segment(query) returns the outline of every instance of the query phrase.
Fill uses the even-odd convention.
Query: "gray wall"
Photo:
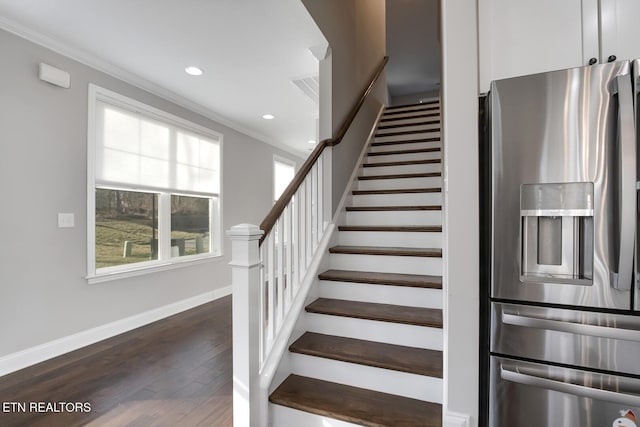
[[[430,91],[413,94],[400,96],[395,96],[391,97],[390,105],[395,106],[406,105],[418,103],[420,99],[431,98],[437,98],[441,95],[439,90]]]
[[[223,236],[224,256],[206,263],[132,278],[87,285],[86,231],[87,85],[93,83],[174,114],[223,134],[223,232],[235,224],[246,222],[259,224],[272,204],[272,160],[275,153],[301,164],[301,159],[203,117],[128,84],[6,32],[0,30],[0,77],[0,180],[3,190],[0,229],[0,357],[5,355],[230,285],[230,242]],[[68,91],[37,80],[37,67],[41,61],[71,72],[71,87]],[[57,212],[75,212],[75,228],[57,229]]]
[[[335,135],[356,101],[385,55],[386,47],[385,22],[385,0],[301,0],[331,46],[331,127]],[[334,212],[354,167],[381,105],[386,102],[386,78],[384,74],[379,81],[375,91],[364,106],[352,127],[341,144],[333,148],[332,163],[333,175],[332,195]],[[328,120],[321,116],[321,121]]]
[[[386,41],[387,51],[390,58],[388,66],[388,84],[391,97],[398,97],[438,89],[437,85],[440,81],[441,56],[440,40],[439,9],[439,0],[418,0],[408,1],[386,0],[387,7],[386,22],[388,36]]]

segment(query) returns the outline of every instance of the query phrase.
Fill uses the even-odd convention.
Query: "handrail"
[[[311,169],[326,147],[338,145],[341,142],[366,99],[370,93],[385,67],[388,61],[388,57],[386,55],[377,69],[368,86],[363,92],[338,131],[337,136],[323,140],[314,149],[298,171],[292,180],[260,225],[260,229],[265,231],[258,243],[262,243],[273,227],[293,196],[300,186]]]

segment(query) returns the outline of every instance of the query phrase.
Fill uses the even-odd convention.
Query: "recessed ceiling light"
[[[271,120],[275,118],[276,117],[270,114],[265,114],[261,117],[266,120]]]
[[[314,140],[308,140],[307,142],[310,144],[314,144],[317,142]]]
[[[199,76],[203,74],[203,70],[195,66],[189,66],[185,68],[185,72],[191,75],[195,76]]]

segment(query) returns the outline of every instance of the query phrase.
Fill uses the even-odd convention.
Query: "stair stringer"
[[[346,211],[345,206],[352,201],[352,192],[357,186],[357,176],[362,173],[362,164],[375,134],[379,122],[384,110],[384,105],[382,105],[360,153],[346,187],[337,206],[336,212],[328,226],[324,236],[305,275],[301,288],[283,326],[280,336],[274,345],[274,349],[266,362],[261,374],[261,388],[267,388],[270,395],[293,371],[291,366],[290,355],[286,349],[306,331],[306,324],[304,307],[319,297],[319,281],[317,277],[321,269],[328,269],[330,260],[328,248],[338,244],[338,228],[334,225],[344,222],[346,218]],[[330,146],[327,150],[333,150]],[[270,414],[270,425],[272,419]]]

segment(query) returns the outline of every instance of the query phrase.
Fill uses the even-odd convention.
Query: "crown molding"
[[[188,110],[257,140],[300,157],[301,151],[276,141],[269,137],[227,118],[204,106],[176,93],[100,58],[84,50],[73,47],[68,44],[27,27],[6,17],[0,16],[0,28],[19,37],[108,75],[173,103]]]

